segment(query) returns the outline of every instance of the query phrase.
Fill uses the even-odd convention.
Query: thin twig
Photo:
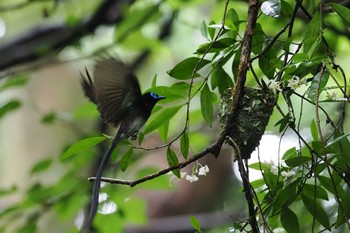
[[[185,161],[178,164],[174,166],[163,169],[155,173],[148,175],[145,176],[139,179],[133,180],[125,180],[117,179],[102,177],[101,180],[102,181],[113,184],[127,185],[128,186],[133,187],[137,185],[153,179],[165,174],[169,172],[174,170],[183,168],[192,163],[198,160],[204,156],[211,153],[213,154],[219,149],[217,148],[221,148],[224,141],[222,140],[223,141],[218,141],[214,144],[198,153],[198,154],[194,155]],[[87,179],[90,181],[94,181],[96,177],[91,177]]]
[[[340,199],[339,194],[336,183],[334,179],[329,165],[330,163],[328,160],[328,158],[326,150],[326,143],[324,139],[320,122],[320,118],[318,109],[319,103],[319,97],[321,86],[322,80],[324,73],[326,70],[326,65],[324,61],[320,72],[320,77],[318,81],[318,87],[316,90],[316,101],[315,105],[316,105],[315,111],[316,119],[316,124],[319,136],[322,146],[322,151],[324,160],[326,164],[326,168],[330,178],[333,187],[334,193],[334,195],[341,210],[342,210],[343,216],[348,227],[350,230],[350,223],[345,211],[344,210],[343,204],[341,200]]]

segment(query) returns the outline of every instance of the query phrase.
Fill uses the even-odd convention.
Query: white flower
[[[187,173],[185,172],[180,172],[180,179],[184,178],[185,177]]]
[[[172,172],[168,172],[167,174],[170,178],[171,180],[177,178]]]
[[[284,233],[285,231],[285,229],[283,228],[275,228],[273,231],[273,233]]]
[[[199,178],[195,175],[186,175],[185,179],[192,183],[193,182],[199,181],[198,180]]]
[[[270,80],[269,84],[268,85],[269,88],[274,92],[278,91],[280,92],[282,91],[281,84],[281,83],[275,80]]]
[[[206,176],[207,173],[209,173],[209,169],[207,165],[200,167],[198,173],[199,176]]]
[[[271,166],[270,170],[274,175],[278,175],[278,170],[279,170],[277,166],[273,165],[274,166]]]
[[[334,92],[331,94],[327,93],[327,99],[330,100],[336,100],[337,96],[337,94],[338,93]]]
[[[167,175],[169,175],[171,181],[172,180],[177,179],[181,179],[185,177],[186,173],[187,172],[181,172],[180,174],[180,178],[179,178],[172,173],[173,172],[168,172]]]
[[[287,87],[289,87],[295,91],[300,85],[300,78],[297,76],[294,77],[288,81],[288,83]]]
[[[265,159],[264,162],[265,163],[267,163],[267,165],[272,166],[276,165],[275,164],[274,160],[271,159],[268,163]]]
[[[282,171],[281,174],[284,178],[288,179],[295,175],[295,172],[294,171],[290,171],[286,172],[287,171]]]

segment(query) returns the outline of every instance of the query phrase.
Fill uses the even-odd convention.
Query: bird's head
[[[153,107],[158,101],[166,98],[166,97],[158,95],[153,92],[148,92],[144,94],[143,95],[143,99],[145,104],[149,106],[152,106]]]

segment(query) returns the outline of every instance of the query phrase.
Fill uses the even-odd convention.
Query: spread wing
[[[88,77],[81,82],[86,96],[93,102],[96,103],[101,114],[101,116],[106,122],[116,126],[120,123],[124,116],[131,111],[133,106],[137,106],[139,101],[142,101],[142,97],[136,76],[128,70],[125,64],[112,58],[105,59],[102,59],[96,63],[93,75],[94,80],[93,84],[91,79],[87,73]]]

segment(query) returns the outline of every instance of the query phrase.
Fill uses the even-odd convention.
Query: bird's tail
[[[85,230],[88,230],[91,226],[94,218],[97,212],[98,206],[98,201],[101,182],[102,174],[104,170],[111,155],[115,148],[122,139],[120,131],[119,130],[107,152],[104,155],[98,167],[95,179],[93,186],[92,195],[91,205],[89,215],[87,219],[84,223],[81,232],[85,232]]]
[[[91,77],[86,67],[85,66],[86,77],[81,73],[80,72],[81,78],[81,84],[85,94],[89,99],[92,102],[97,104],[96,101],[96,89]]]

